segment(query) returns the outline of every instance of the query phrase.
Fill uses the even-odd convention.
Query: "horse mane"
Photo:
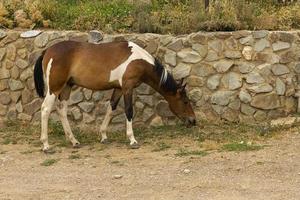
[[[176,92],[178,88],[177,84],[174,78],[173,77],[161,63],[157,58],[155,58],[154,69],[154,70],[156,73],[160,78],[159,86],[167,91],[171,92],[176,93]]]

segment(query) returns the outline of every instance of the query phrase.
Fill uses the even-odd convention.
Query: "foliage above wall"
[[[258,30],[256,29],[279,30],[299,29],[300,24],[300,3],[291,3],[281,4],[273,0],[226,0],[210,1],[210,5],[208,9],[204,9],[204,1],[200,0],[141,0],[137,1],[127,0],[103,0],[101,1],[89,0],[0,0],[0,28],[39,28],[44,27],[58,29],[73,29],[82,30],[99,29],[109,33],[114,32],[144,32],[180,34],[193,32],[201,30],[210,31],[224,31],[245,29]]]

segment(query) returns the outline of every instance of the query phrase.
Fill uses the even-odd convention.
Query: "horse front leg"
[[[116,109],[120,99],[122,95],[122,90],[120,89],[114,89],[113,92],[109,105],[108,105],[106,113],[103,121],[101,125],[100,131],[101,135],[101,143],[108,143],[107,134],[107,129],[110,122],[112,118],[112,115],[115,110]]]
[[[128,139],[129,137],[130,142],[130,146],[132,149],[136,149],[140,147],[138,143],[135,139],[132,126],[133,114],[132,94],[132,89],[130,89],[123,92],[124,96],[125,109],[126,119],[126,132]]]

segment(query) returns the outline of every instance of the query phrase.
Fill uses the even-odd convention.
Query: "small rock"
[[[120,179],[124,176],[122,175],[114,175],[113,178],[116,179]]]
[[[78,90],[74,91],[71,93],[71,94],[69,102],[69,105],[71,105],[81,102],[84,98],[84,96],[82,92]]]
[[[74,121],[75,119],[76,121],[81,119],[82,117],[82,113],[81,113],[79,108],[75,107],[71,109],[71,113],[73,117]]]
[[[172,65],[172,66],[176,66],[176,53],[173,51],[169,51],[171,50],[167,51],[166,52],[164,56],[164,59],[166,63]]]
[[[83,111],[88,113],[92,111],[94,108],[95,107],[94,103],[90,102],[82,102],[77,105],[83,110]]]
[[[191,101],[196,102],[200,101],[200,100],[202,96],[202,90],[200,89],[192,89],[189,93],[189,97]]]
[[[233,61],[226,60],[222,60],[214,64],[214,68],[218,71],[216,72],[223,73],[227,71],[232,67],[234,63]]]
[[[8,92],[2,92],[0,96],[0,103],[4,105],[8,105],[11,101],[11,99]]]
[[[233,91],[218,91],[214,93],[211,97],[211,102],[214,104],[225,106],[229,104],[230,100],[235,92]]]
[[[220,74],[216,74],[212,76],[210,76],[207,80],[207,87],[212,90],[213,90],[217,89],[218,85],[219,87],[221,75]]]
[[[16,63],[16,67],[17,65],[20,69],[24,69],[28,66],[28,62],[22,59],[17,59]]]
[[[9,70],[3,67],[1,68],[0,69],[0,80],[2,79],[6,79],[11,77],[10,76]]]
[[[242,54],[246,60],[251,60],[252,58],[253,52],[253,48],[250,46],[245,46],[242,52]]]
[[[49,34],[45,32],[35,38],[34,43],[37,47],[42,48],[46,46],[49,40]]]
[[[246,82],[251,84],[256,83],[263,83],[265,80],[264,79],[259,73],[255,72],[253,72],[249,73],[246,77]]]
[[[251,105],[252,106],[256,108],[264,109],[265,110],[269,110],[274,109],[280,107],[280,103],[279,96],[276,94],[272,92],[273,93],[259,94],[257,95],[252,98]]]
[[[244,45],[252,45],[252,44],[254,41],[253,37],[251,36],[253,35],[249,35],[249,36],[241,38],[240,40],[239,38],[239,42]]]
[[[273,88],[270,84],[266,83],[263,83],[261,84],[249,87],[248,86],[248,90],[250,90],[252,92],[259,93],[263,93],[270,92],[274,89]]]
[[[183,50],[177,53],[178,57],[182,59],[182,62],[189,63],[196,63],[202,60],[201,56],[195,51],[187,50]]]
[[[273,51],[278,51],[290,48],[291,47],[290,43],[279,41],[277,42],[272,44]]]
[[[176,80],[187,77],[190,73],[191,69],[191,66],[187,64],[183,63],[178,64],[175,68],[174,67],[172,74],[173,72],[173,75]]]
[[[220,59],[220,57],[217,52],[213,51],[214,50],[209,50],[205,59],[206,61],[210,62],[215,61]]]
[[[205,77],[211,75],[211,74],[215,74],[216,72],[212,66],[206,63],[200,63],[202,64],[193,65],[192,69],[191,74],[194,75],[201,77]]]
[[[0,30],[0,39],[1,39],[7,36],[7,35],[4,31]]]
[[[223,51],[223,44],[221,40],[213,40],[208,42],[208,47],[218,53]]]
[[[253,38],[258,39],[263,38],[267,36],[268,32],[267,30],[260,30],[258,31],[254,31],[252,32]]]
[[[224,54],[226,58],[233,59],[237,59],[242,57],[242,53],[241,55],[240,51],[228,50],[224,52]]]
[[[265,48],[270,47],[270,44],[268,40],[264,39],[260,39],[260,40],[256,42],[254,46],[254,50],[257,52],[260,52],[264,50]]]
[[[186,174],[189,174],[191,171],[189,169],[185,169],[182,171]]]
[[[249,103],[250,102],[252,98],[250,94],[246,91],[245,90],[241,90],[239,94],[239,96],[240,100],[244,103]]]
[[[194,44],[192,44],[192,49],[198,52],[201,57],[203,58],[207,55],[208,51],[207,45],[204,45],[196,43]]]
[[[240,88],[242,85],[242,81],[241,76],[237,73],[233,72],[229,72],[229,73],[224,75],[221,81],[225,88],[226,88],[230,90],[234,90]]]
[[[20,37],[23,38],[28,38],[35,37],[42,33],[42,31],[38,30],[31,30],[24,32],[20,34]]]
[[[10,79],[8,83],[11,90],[16,91],[14,90],[18,90],[24,88],[24,86],[21,81],[12,79]]]
[[[286,90],[286,88],[285,84],[280,78],[276,78],[275,86],[276,90],[276,93],[279,95],[284,95]]]
[[[163,124],[162,118],[159,116],[157,116],[151,120],[150,125],[151,126],[155,127],[160,126],[164,125]]]
[[[89,40],[87,40],[91,43],[96,43],[96,44],[103,40],[103,36],[101,32],[96,30],[93,30],[89,32]]]
[[[243,63],[238,64],[239,71],[244,74],[251,72],[255,67],[256,66],[252,63],[247,63],[243,62]]]
[[[182,40],[180,39],[177,40],[168,45],[167,48],[176,52],[177,52],[183,48],[184,47],[183,44]]]
[[[275,64],[271,67],[273,68],[271,69],[274,75],[281,75],[289,73],[290,71],[288,67],[284,65],[280,64]]]

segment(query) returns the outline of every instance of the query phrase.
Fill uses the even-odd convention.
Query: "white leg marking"
[[[41,113],[41,137],[40,139],[43,144],[43,151],[45,151],[49,149],[48,136],[48,121],[50,113],[56,98],[54,94],[50,95],[49,92],[48,92],[45,98],[43,104],[42,102]]]
[[[79,145],[80,144],[76,138],[74,136],[71,129],[69,122],[67,118],[67,101],[64,100],[60,102],[58,106],[57,104],[57,111],[59,116],[62,123],[63,128],[66,136],[71,142],[73,146]]]
[[[126,126],[127,130],[126,133],[130,141],[130,145],[137,144],[137,141],[135,139],[132,127],[132,120],[130,121],[126,120]]]
[[[52,63],[53,59],[51,58],[48,63],[46,73],[46,77],[45,77],[47,85],[47,93],[45,98],[42,104],[41,109],[41,135],[40,139],[43,144],[43,149],[44,151],[49,149],[48,136],[48,124],[49,116],[51,112],[52,108],[56,98],[54,94],[51,94],[50,96],[49,86],[49,82],[50,72],[52,65]]]
[[[109,105],[108,105],[105,117],[101,125],[100,131],[101,133],[101,142],[102,142],[107,139],[107,134],[106,136],[107,129],[112,117],[112,112],[113,114],[112,108],[109,102]]]
[[[154,65],[154,58],[145,50],[136,44],[132,42],[128,42],[128,47],[131,48],[131,54],[124,63],[121,64],[113,70],[111,71],[109,81],[110,82],[118,80],[120,85],[121,87],[122,85],[122,78],[129,64],[133,61],[138,59],[142,59],[151,64]]]

